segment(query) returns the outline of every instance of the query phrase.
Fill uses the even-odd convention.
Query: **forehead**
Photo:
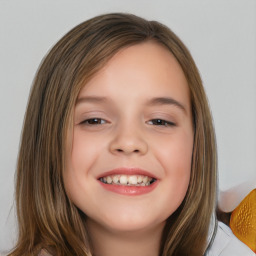
[[[122,70],[123,74],[128,73],[132,77],[138,73],[144,71],[152,76],[158,76],[157,79],[170,79],[170,75],[174,79],[182,79],[183,84],[187,82],[181,67],[178,62],[169,49],[161,44],[155,41],[151,40],[138,44],[127,47],[120,50],[112,57],[102,69],[99,73],[105,73],[106,76],[109,71]]]
[[[137,98],[142,96],[149,97],[153,94],[160,94],[155,96],[163,97],[167,94],[170,96],[175,96],[177,101],[181,101],[189,105],[189,90],[186,78],[181,67],[176,59],[168,49],[155,41],[148,41],[142,43],[127,47],[118,51],[96,75],[88,82],[85,85],[80,92],[79,97],[90,95],[101,94],[101,96],[122,95],[129,95],[136,91]]]

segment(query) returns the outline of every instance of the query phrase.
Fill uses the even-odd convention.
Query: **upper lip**
[[[124,175],[140,175],[147,176],[156,179],[158,178],[153,174],[150,172],[140,168],[134,167],[122,167],[120,168],[116,168],[112,170],[110,170],[100,174],[97,178],[98,179],[102,178],[103,177],[114,175],[119,175],[117,174]]]

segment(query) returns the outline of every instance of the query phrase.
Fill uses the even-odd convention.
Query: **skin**
[[[72,148],[71,153],[68,157],[67,169],[64,174],[64,180],[66,192],[75,205],[88,216],[87,225],[95,255],[105,256],[110,255],[144,255],[151,256],[158,255],[161,236],[166,220],[179,206],[184,198],[189,184],[193,143],[193,129],[189,90],[187,82],[182,70],[174,56],[165,48],[153,41],[149,41],[120,50],[95,77],[88,82],[80,92],[74,112],[74,122]],[[149,193],[134,196],[118,194],[103,188],[97,179],[102,173],[119,167],[140,168],[148,171],[157,178],[157,186]],[[156,97],[167,97],[176,100],[177,104],[162,104],[149,102]],[[104,97],[104,100],[85,100],[84,97]],[[92,118],[97,118],[96,122],[92,122]],[[160,119],[165,121],[155,121]]]

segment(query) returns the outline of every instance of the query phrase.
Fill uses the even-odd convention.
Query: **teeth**
[[[142,183],[143,181],[143,176],[139,175],[138,177],[137,175],[137,181],[138,183]]]
[[[133,175],[134,176],[130,176],[128,179],[128,183],[134,185],[138,184],[137,183],[137,176]]]
[[[107,176],[107,183],[110,184],[112,183],[112,178],[109,176]]]
[[[120,177],[120,184],[125,185],[126,185],[128,180],[127,177],[128,176],[122,175]]]
[[[143,179],[143,183],[147,184],[148,180],[149,180],[147,176],[144,176]]]
[[[119,176],[114,176],[113,179],[113,183],[118,183],[119,181]]]
[[[156,180],[147,176],[139,175],[110,175],[112,176],[108,176],[100,178],[100,181],[107,184],[114,184],[132,186],[148,186],[154,182]]]

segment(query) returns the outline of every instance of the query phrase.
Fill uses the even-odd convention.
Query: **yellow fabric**
[[[230,221],[230,227],[236,237],[239,239],[249,247],[256,253],[256,189],[255,189],[250,192],[238,206],[232,213]]]

